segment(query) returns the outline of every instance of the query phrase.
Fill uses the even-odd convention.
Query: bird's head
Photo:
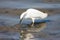
[[[20,25],[22,21],[26,14],[26,12],[23,12],[20,16],[20,23],[19,21]]]
[[[20,16],[20,20],[19,24],[21,24],[23,18],[24,17]]]

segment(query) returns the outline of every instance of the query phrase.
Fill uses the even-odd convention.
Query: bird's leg
[[[32,18],[32,28],[34,25],[34,18]]]

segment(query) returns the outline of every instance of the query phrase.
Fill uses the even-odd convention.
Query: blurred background
[[[19,23],[19,17],[21,13],[22,13],[27,10],[28,8],[34,8],[37,9],[45,13],[47,13],[50,15],[48,17],[47,19],[49,19],[49,20],[53,20],[52,22],[48,22],[48,23],[43,23],[44,24],[38,25],[38,26],[43,26],[44,27],[45,26],[46,28],[43,30],[40,33],[39,28],[35,29],[34,30],[36,30],[39,31],[38,33],[37,32],[33,32],[33,33],[31,32],[31,34],[35,35],[35,38],[32,39],[31,40],[40,40],[41,39],[41,40],[60,40],[60,0],[0,0],[0,40],[19,40],[20,38],[19,37],[20,37],[20,29],[19,28],[20,28],[20,25],[18,23]],[[26,31],[23,31],[26,32]],[[36,25],[35,25],[36,26]],[[33,30],[33,29],[32,30]],[[38,30],[37,29],[38,29]],[[27,32],[28,33],[28,32]]]
[[[13,14],[17,13],[15,14],[21,14],[22,13],[21,9],[24,11],[23,9],[34,8],[41,9],[41,10],[45,12],[46,9],[46,12],[51,12],[52,10],[52,13],[55,9],[55,11],[59,11],[60,9],[60,2],[59,4],[60,0],[0,0],[0,12],[2,13],[6,12],[6,13],[10,12],[8,13],[15,13]],[[17,11],[17,9],[18,9],[18,10]],[[43,10],[43,9],[44,9],[45,10]]]

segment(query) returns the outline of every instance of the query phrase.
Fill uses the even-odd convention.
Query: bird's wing
[[[11,16],[7,15],[9,16],[5,15],[0,15],[0,27],[1,25],[6,26],[11,26],[15,25],[19,23],[19,20],[18,16]]]
[[[27,12],[27,16],[25,17],[35,17],[33,18],[37,17],[41,17],[39,18],[43,19],[47,17],[47,13],[44,13],[38,10],[34,9],[29,9],[25,12]]]

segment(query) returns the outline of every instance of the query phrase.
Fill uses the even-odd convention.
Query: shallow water
[[[45,26],[45,29],[42,30],[42,31],[40,32],[40,29],[39,28],[36,29],[36,28],[35,29],[31,29],[29,28],[29,29],[25,35],[27,35],[28,31],[31,32],[31,34],[35,37],[30,40],[40,40],[41,39],[41,40],[59,40],[60,39],[60,14],[55,14],[55,15],[48,16],[48,18],[46,19],[51,20],[51,22],[47,22],[48,23],[42,24],[41,26],[43,27],[43,26]],[[7,14],[2,14],[0,15],[0,27],[5,25],[5,27],[8,26],[8,27],[13,26],[14,27],[14,25],[15,25],[19,23],[19,16],[12,16],[8,14],[8,15]],[[6,36],[6,37],[9,36],[9,37],[13,37],[14,38],[16,37],[17,40],[20,37],[18,36],[19,35],[18,32],[16,33],[16,32],[13,33],[11,32],[11,34],[8,33],[7,31],[6,34],[0,35],[1,38],[2,36]],[[15,33],[15,35],[17,35],[17,36],[12,35]],[[38,26],[38,25],[35,25],[35,26]],[[9,36],[9,35],[11,35],[11,36]],[[33,30],[35,30],[33,31]],[[8,34],[10,34],[8,35]],[[40,24],[39,24],[40,25]],[[23,29],[22,30],[23,30]],[[38,30],[37,30],[38,29]],[[26,31],[25,31],[26,32]],[[4,33],[4,32],[3,32]]]
[[[4,24],[5,25],[11,26],[19,23],[19,17],[17,16],[13,16],[5,14],[6,15],[2,14],[4,15],[0,15],[0,25]]]
[[[43,9],[41,8],[50,9],[55,9],[53,8],[57,9],[56,8],[60,9],[60,3],[44,3],[41,1],[40,3],[40,0],[35,0],[37,1],[33,0],[34,1],[30,0],[26,1],[28,0],[24,1],[20,1],[22,0],[18,1],[1,1],[0,4],[0,8],[13,8],[11,9],[19,8],[17,9],[24,8],[38,8]]]

